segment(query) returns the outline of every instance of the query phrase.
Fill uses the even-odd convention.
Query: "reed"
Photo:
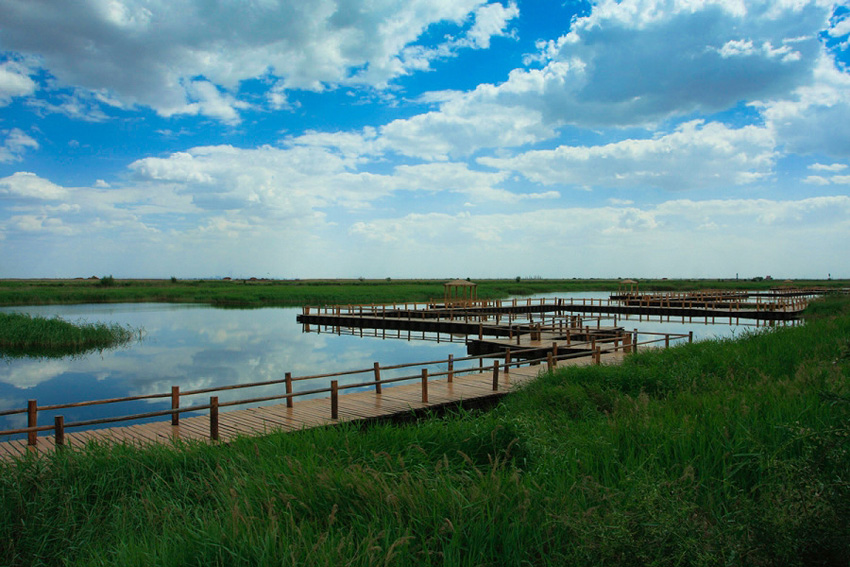
[[[813,308],[806,325],[745,335],[734,341],[707,341],[636,355],[620,366],[575,368],[544,374],[488,413],[460,411],[403,425],[343,426],[241,440],[218,446],[188,444],[175,448],[88,447],[85,451],[65,451],[46,459],[25,458],[0,465],[0,555],[8,565],[145,565],[601,565],[847,565],[850,555],[850,317],[847,299],[836,300],[831,309]]]
[[[25,356],[63,356],[82,353],[91,350],[112,347],[130,341],[137,332],[131,329],[117,324],[110,325],[103,323],[72,323],[57,317],[46,318],[17,313],[0,313],[0,355],[8,357]]]

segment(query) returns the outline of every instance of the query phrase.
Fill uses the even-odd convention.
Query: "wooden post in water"
[[[638,352],[638,344],[639,342],[638,331],[635,327],[634,332],[632,350],[633,354]]]
[[[27,421],[28,423],[27,427],[32,428],[37,427],[37,400],[28,400],[27,413]],[[28,446],[37,446],[37,431],[28,431]]]
[[[180,406],[179,397],[180,399],[179,386],[172,386],[171,391],[171,410],[178,410]],[[180,414],[175,411],[175,412],[171,414],[171,423],[173,427],[179,425],[179,416]]]
[[[338,380],[331,380],[331,417],[334,421],[338,419],[338,407],[339,397]]]
[[[428,369],[423,368],[421,372],[421,400],[423,404],[428,404]]]
[[[219,441],[219,417],[218,396],[210,396],[210,439],[213,441]]]
[[[510,348],[507,348],[505,352],[504,372],[505,374],[509,374],[509,370],[511,361],[511,353]]]
[[[689,343],[693,343],[693,331],[689,331]]]
[[[374,362],[373,368],[374,370],[375,386],[375,390],[376,394],[381,394],[382,392],[381,378],[379,362]]]
[[[669,348],[670,344],[670,338],[669,334],[665,334],[665,348]]]
[[[56,447],[60,447],[64,446],[65,442],[64,433],[64,416],[59,415],[54,417],[54,441]]]
[[[492,378],[492,387],[493,391],[498,391],[499,369],[499,361],[494,361],[493,371]]]
[[[448,357],[448,364],[447,381],[450,383],[454,382],[453,381],[454,370],[453,367],[453,355],[450,354]]]

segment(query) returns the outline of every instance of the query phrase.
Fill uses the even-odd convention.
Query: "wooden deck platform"
[[[417,381],[383,388],[381,395],[369,390],[339,395],[339,419],[331,419],[331,399],[327,398],[298,401],[290,408],[283,404],[247,408],[221,413],[219,417],[219,438],[222,443],[241,437],[261,436],[276,432],[295,431],[343,422],[360,421],[391,417],[429,407],[436,407],[504,395],[517,386],[534,379],[540,372],[546,370],[546,365],[511,367],[509,373],[501,372],[498,379],[499,389],[493,391],[493,371],[456,375],[450,384],[445,378],[428,381],[428,403],[422,403],[422,385]],[[62,450],[84,447],[89,442],[143,446],[155,444],[168,444],[180,441],[195,441],[210,443],[210,416],[204,416],[181,418],[179,426],[166,421],[65,433],[65,444]],[[39,436],[37,446],[29,446],[26,439],[13,440],[0,443],[0,459],[6,460],[28,454],[47,454],[56,450],[54,435]],[[592,356],[558,361],[558,367],[593,364]],[[622,352],[608,352],[601,355],[602,364],[616,364],[624,358]]]

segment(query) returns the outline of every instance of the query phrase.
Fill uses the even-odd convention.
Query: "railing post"
[[[423,404],[428,404],[428,369],[423,368],[421,372],[421,400]]]
[[[670,338],[669,334],[665,334],[665,348],[669,348],[670,344]]]
[[[493,391],[498,391],[499,373],[499,362],[495,361],[494,363],[492,377],[492,387]]]
[[[179,410],[180,404],[180,399],[179,386],[172,386],[171,391],[171,410]],[[179,416],[180,414],[175,411],[175,412],[171,414],[171,423],[173,427],[179,425]]]
[[[689,331],[689,343],[692,343],[693,341],[693,331]]]
[[[639,340],[638,331],[635,327],[634,332],[633,346],[632,350],[633,354],[638,352],[638,346]]]
[[[37,400],[28,400],[27,415],[28,427],[31,428],[37,427]],[[37,446],[37,431],[28,431],[28,445],[33,446]]]
[[[451,383],[453,382],[454,372],[453,364],[454,360],[453,359],[453,355],[450,354],[448,357],[448,365],[447,380],[450,384]]]
[[[65,442],[64,433],[64,416],[59,415],[54,417],[54,441],[56,447],[60,447],[64,446]]]
[[[374,367],[374,374],[376,385],[375,383],[375,388],[376,394],[382,394],[382,390],[380,368],[379,362],[374,362],[373,369]]]
[[[218,396],[210,396],[210,439],[213,441],[219,441],[219,417]]]
[[[601,365],[601,347],[597,346],[595,350],[595,364],[599,365],[600,363]]]
[[[547,353],[547,369],[550,373],[553,370],[554,366],[554,358],[552,353],[551,351]]]
[[[507,348],[505,352],[504,372],[506,375],[509,374],[509,370],[511,362],[511,353],[510,348]]]
[[[292,395],[293,390],[292,385],[292,379],[291,372],[285,372],[285,383],[286,393],[288,396],[286,399],[286,404],[287,408],[292,408],[294,403]]]
[[[338,417],[338,401],[339,395],[338,384],[338,380],[331,380],[331,418],[337,421]]]

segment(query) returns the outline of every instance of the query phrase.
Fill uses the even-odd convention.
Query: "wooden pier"
[[[486,336],[512,339],[519,335],[531,335],[540,326],[573,328],[599,326],[602,318],[612,319],[616,328],[617,318],[633,317],[693,323],[694,321],[739,323],[743,320],[766,325],[794,321],[800,317],[808,302],[823,290],[804,289],[779,292],[707,291],[680,293],[635,294],[614,294],[608,298],[590,298],[580,299],[546,298],[502,300],[470,300],[448,304],[437,302],[371,305],[344,305],[305,307],[297,319],[306,331],[328,329],[341,334],[343,329],[381,329],[391,336],[394,330],[401,339],[401,332],[457,336],[478,336],[479,342]],[[482,352],[473,347],[469,354]]]
[[[33,399],[26,408],[0,411],[0,416],[25,415],[28,426],[0,432],[0,436],[25,436],[0,443],[0,458],[9,459],[30,454],[37,455],[84,446],[88,443],[147,445],[176,443],[181,441],[226,442],[241,436],[256,436],[323,426],[349,421],[364,421],[387,418],[421,410],[466,402],[475,403],[506,394],[519,385],[533,379],[542,371],[565,366],[618,363],[627,354],[640,348],[669,346],[672,340],[689,340],[688,335],[643,334],[647,339],[639,343],[629,334],[613,339],[599,339],[572,352],[540,333],[520,348],[506,343],[499,359],[478,356],[429,361],[382,367],[377,362],[370,368],[329,374],[295,377],[288,373],[283,379],[181,392],[175,385],[169,393],[41,406]],[[63,409],[141,400],[170,400],[171,409],[67,423],[58,412]],[[220,402],[219,394],[228,391],[279,385],[282,393]],[[211,393],[208,404],[181,407],[180,398]],[[90,427],[159,418],[165,420],[96,429]],[[387,372],[411,369],[412,374],[387,378]],[[39,419],[46,411],[54,415],[51,423],[39,425]],[[361,381],[340,383],[339,378],[350,378],[362,374]],[[309,388],[296,391],[294,384],[304,382]],[[325,385],[313,388],[317,380]],[[324,397],[298,400],[316,395]]]

